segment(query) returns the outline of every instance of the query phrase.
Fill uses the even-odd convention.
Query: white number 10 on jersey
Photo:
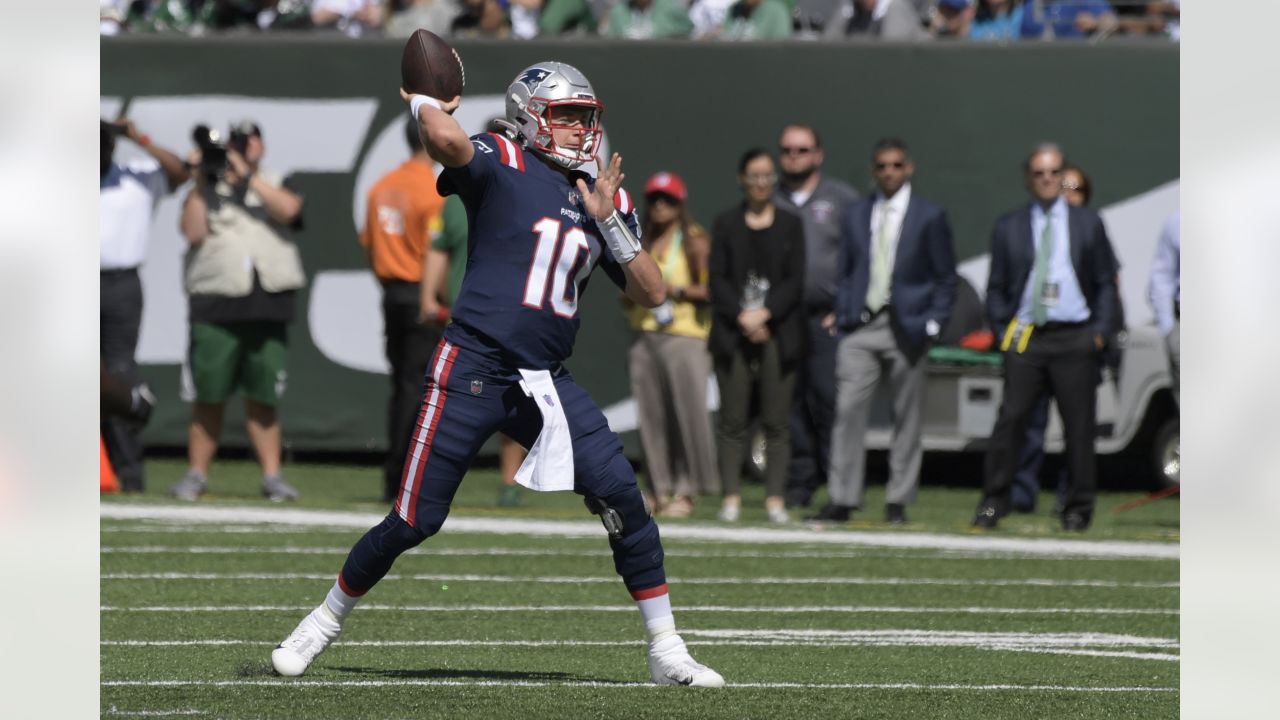
[[[571,278],[582,252],[591,252],[585,234],[580,227],[574,226],[564,233],[563,242],[559,242],[561,221],[544,217],[531,228],[537,235],[537,243],[526,283],[523,302],[526,307],[544,309],[549,289],[551,307],[558,316],[569,318],[575,317],[578,303],[576,278]]]

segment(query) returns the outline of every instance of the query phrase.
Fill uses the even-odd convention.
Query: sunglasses
[[[1043,177],[1053,177],[1061,175],[1063,171],[1062,167],[1061,168],[1051,169],[1032,170],[1030,174],[1034,177],[1038,178]]]
[[[817,149],[813,147],[779,147],[780,154],[789,156],[792,155],[805,155],[815,151]]]
[[[673,205],[680,205],[680,200],[673,196],[662,192],[655,192],[648,195],[647,199],[650,204],[661,202]]]
[[[876,171],[884,170],[888,168],[898,169],[902,169],[906,166],[904,162],[877,162],[874,166]]]

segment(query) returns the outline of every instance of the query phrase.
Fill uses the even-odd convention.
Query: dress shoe
[[[1064,531],[1075,532],[1084,532],[1089,526],[1092,518],[1086,514],[1075,512],[1069,512],[1062,515],[1062,527]]]
[[[904,505],[895,503],[888,503],[885,508],[886,514],[886,521],[891,525],[900,525],[907,522]]]
[[[854,507],[840,504],[830,503],[816,513],[805,518],[808,521],[847,522]]]
[[[989,529],[993,529],[997,526],[1000,515],[997,508],[993,503],[984,503],[980,505],[972,522],[973,527]]]

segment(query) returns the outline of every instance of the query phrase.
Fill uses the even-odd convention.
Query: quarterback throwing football
[[[441,195],[458,194],[467,208],[469,223],[469,265],[449,324],[429,366],[423,401],[392,511],[354,545],[330,593],[272,653],[273,666],[280,675],[299,676],[337,636],[353,607],[389,570],[398,556],[435,534],[446,520],[454,494],[478,450],[494,432],[504,432],[531,451],[516,477],[519,483],[538,490],[574,490],[604,523],[618,573],[638,605],[649,638],[648,663],[653,683],[723,687],[722,675],[694,661],[676,630],[669,599],[658,528],[646,508],[621,444],[598,407],[564,367],[579,328],[578,303],[597,264],[635,303],[652,308],[666,300],[660,268],[641,248],[632,198],[622,188],[621,158],[615,153],[607,164],[599,157],[602,105],[585,75],[561,62],[543,62],[524,69],[508,89],[502,131],[468,137],[451,115],[461,98],[443,100],[401,92],[418,122],[427,152],[444,167],[437,184]],[[600,168],[596,180],[578,169],[594,159]]]

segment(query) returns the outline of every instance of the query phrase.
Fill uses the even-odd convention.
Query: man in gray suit
[[[843,522],[862,505],[865,485],[865,437],[872,400],[883,377],[891,387],[894,424],[886,502],[886,520],[895,525],[906,521],[905,506],[915,500],[922,457],[921,437],[927,350],[949,320],[957,295],[957,277],[951,230],[943,209],[913,193],[910,181],[915,169],[905,142],[893,137],[876,142],[871,156],[878,192],[852,206],[844,218],[835,310],[826,322],[840,333],[836,362],[837,401],[828,480],[829,504],[809,520]]]

